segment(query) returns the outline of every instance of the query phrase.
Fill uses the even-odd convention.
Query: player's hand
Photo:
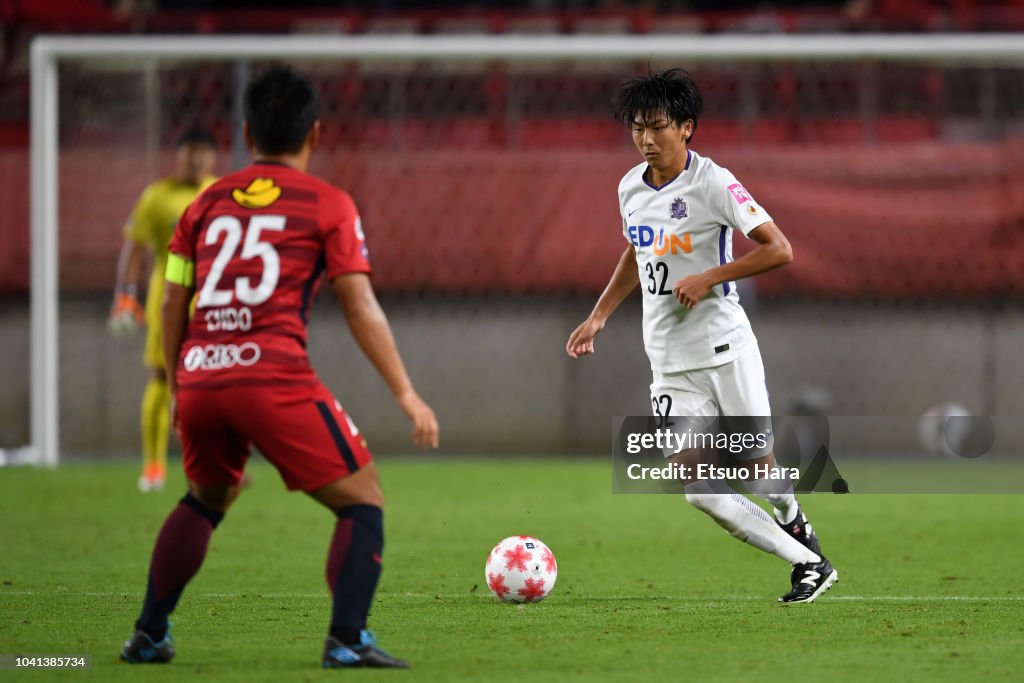
[[[397,397],[397,401],[400,407],[413,423],[413,441],[419,448],[439,448],[439,426],[435,414],[428,404],[412,390]]]
[[[574,330],[571,334],[566,345],[566,350],[569,356],[573,358],[577,358],[594,353],[594,341],[597,335],[605,326],[605,321],[589,317],[585,321]]]
[[[132,335],[144,325],[145,316],[144,311],[137,298],[132,294],[120,292],[116,295],[108,319],[108,330],[114,337],[127,337]]]
[[[694,309],[701,300],[707,296],[714,284],[712,280],[704,273],[689,276],[678,281],[673,289],[673,293],[677,300],[684,306],[690,309]]]

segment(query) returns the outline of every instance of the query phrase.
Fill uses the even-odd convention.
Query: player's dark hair
[[[198,127],[193,127],[185,130],[178,138],[176,144],[176,148],[180,148],[184,146],[193,144],[206,145],[213,147],[217,146],[216,138],[209,130]]]
[[[698,88],[689,73],[681,69],[675,68],[630,79],[621,85],[614,95],[612,102],[615,119],[630,127],[638,119],[647,123],[662,114],[679,127],[687,120],[692,120],[694,133],[702,110],[702,99]]]
[[[300,150],[310,129],[318,118],[316,93],[311,82],[303,75],[287,66],[272,66],[247,84],[244,97],[244,115],[255,146],[260,152],[273,155],[294,153]]]

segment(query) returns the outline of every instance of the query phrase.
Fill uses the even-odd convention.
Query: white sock
[[[698,481],[687,485],[684,490],[687,501],[710,516],[729,533],[742,541],[794,564],[820,561],[820,557],[790,536],[775,523],[766,511],[748,499],[738,494],[714,493],[708,482]]]
[[[748,480],[744,482],[748,491],[773,507],[776,519],[783,524],[788,524],[796,518],[799,507],[794,494],[792,481],[788,477],[776,479],[769,478]],[[775,467],[777,473],[779,468]]]

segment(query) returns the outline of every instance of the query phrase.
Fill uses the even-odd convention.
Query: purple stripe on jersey
[[[720,265],[724,265],[726,262],[726,239],[729,228],[725,226],[720,227],[719,245]],[[730,286],[728,281],[722,283],[724,295],[728,296],[730,292]]]
[[[303,285],[300,312],[299,310],[300,318],[304,324],[308,325],[308,314],[313,290],[320,277],[324,271],[326,266],[325,252],[321,252],[315,263],[312,271],[309,277]]]
[[[646,177],[646,171],[642,175],[642,179],[647,186],[656,191],[659,191],[671,183],[676,179],[674,178],[660,186],[656,186],[651,183]]]
[[[692,155],[692,153],[688,148],[687,153],[687,157],[685,165],[683,170],[685,171],[688,170],[691,161]]]

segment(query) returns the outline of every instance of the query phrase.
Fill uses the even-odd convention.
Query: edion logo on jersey
[[[670,252],[674,255],[680,252],[688,254],[692,252],[691,236],[690,232],[684,233],[682,237],[674,234],[665,235],[665,226],[660,227],[657,234],[651,226],[628,226],[627,233],[629,241],[636,248],[653,247],[653,253],[657,256],[663,256]]]
[[[236,366],[248,367],[253,365],[261,358],[261,348],[253,342],[246,342],[240,345],[232,344],[212,344],[204,346],[193,346],[186,354],[183,364],[186,371],[229,369]]]

